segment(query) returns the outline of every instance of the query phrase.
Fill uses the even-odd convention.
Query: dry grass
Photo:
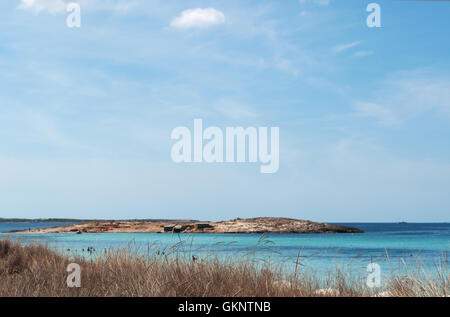
[[[0,296],[125,296],[157,296],[200,297],[204,296],[225,297],[244,296],[255,297],[300,296],[371,296],[382,291],[388,296],[448,296],[449,274],[439,274],[437,279],[410,277],[395,277],[387,283],[387,289],[371,291],[363,282],[353,280],[350,275],[338,270],[324,279],[319,279],[311,274],[297,272],[289,276],[282,274],[282,270],[273,265],[257,265],[250,260],[236,261],[219,260],[213,257],[206,260],[197,260],[185,257],[169,257],[165,255],[150,255],[142,256],[123,250],[92,258],[63,256],[44,246],[35,244],[25,245],[7,240],[0,240]],[[73,261],[81,266],[81,288],[68,288],[66,282],[67,276],[66,267]]]

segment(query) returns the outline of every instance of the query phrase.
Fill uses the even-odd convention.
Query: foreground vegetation
[[[111,252],[90,258],[75,256],[62,255],[42,245],[35,244],[25,245],[8,240],[0,240],[0,296],[48,296],[52,297],[63,296],[164,296],[199,297],[206,296],[225,297],[248,296],[252,297],[303,296],[449,296],[449,272],[438,272],[434,278],[411,276],[394,276],[385,282],[385,287],[381,289],[369,289],[364,281],[353,279],[348,273],[338,270],[327,276],[319,278],[309,273],[301,273],[297,270],[288,276],[282,273],[282,269],[270,264],[257,265],[250,260],[234,261],[220,260],[214,257],[201,260],[191,256],[172,257],[162,254],[157,254],[141,256],[135,253],[124,250]],[[79,264],[81,268],[81,287],[69,288],[66,283],[68,274],[67,267],[72,262]]]

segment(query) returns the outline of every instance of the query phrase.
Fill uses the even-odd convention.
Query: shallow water
[[[365,273],[367,265],[372,262],[380,264],[383,273],[387,274],[393,270],[398,271],[413,270],[419,267],[428,272],[435,272],[437,267],[448,273],[448,262],[446,262],[446,254],[450,246],[450,224],[446,223],[435,224],[415,223],[400,224],[390,223],[353,223],[341,224],[360,228],[366,232],[362,234],[275,234],[262,236],[258,234],[193,234],[123,233],[47,234],[8,234],[7,231],[30,228],[40,228],[62,225],[58,223],[34,223],[0,223],[0,237],[9,236],[20,239],[24,243],[34,242],[45,243],[59,251],[83,254],[88,247],[94,247],[98,254],[107,249],[129,246],[143,253],[154,252],[158,249],[165,249],[166,253],[176,252],[171,247],[177,244],[176,250],[177,254],[204,256],[213,254],[231,259],[235,259],[248,255],[259,261],[269,261],[285,265],[289,269],[294,269],[297,261],[301,270],[307,268],[320,273],[328,272],[337,267],[345,268],[361,274]]]

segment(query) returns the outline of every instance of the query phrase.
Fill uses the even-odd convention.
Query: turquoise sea
[[[49,227],[61,225],[60,223],[50,223],[32,222],[30,223],[0,223],[0,238],[8,236],[14,239],[19,239],[24,243],[37,242],[46,244],[58,251],[89,255],[86,251],[89,246],[95,248],[97,254],[119,247],[128,247],[143,253],[160,251],[165,253],[199,257],[215,255],[233,260],[249,256],[256,261],[274,262],[283,265],[289,270],[296,266],[300,269],[311,270],[321,273],[329,272],[338,267],[361,273],[366,272],[367,265],[372,262],[379,263],[384,273],[421,269],[426,272],[435,272],[437,268],[448,275],[447,252],[450,248],[450,223],[347,223],[341,224],[360,228],[366,232],[362,234],[274,234],[270,235],[250,234],[200,234],[138,233],[134,234],[124,233],[66,234],[12,234],[8,232],[14,230]]]

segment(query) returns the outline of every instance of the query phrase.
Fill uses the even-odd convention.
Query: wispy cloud
[[[64,0],[21,0],[21,2],[18,6],[17,9],[21,10],[34,12],[36,14],[43,12],[47,12],[51,14],[56,14],[60,13],[65,12],[68,1]]]
[[[140,6],[140,3],[134,0],[79,0],[75,1],[71,0],[20,0],[20,3],[16,9],[35,13],[33,14],[48,13],[53,14],[53,15],[65,13],[68,4],[72,2],[78,3],[82,6],[83,10],[98,11],[111,11],[119,13],[127,13]]]
[[[375,103],[367,102],[358,102],[355,106],[355,111],[356,109],[355,115],[361,117],[367,117],[376,119],[379,124],[386,125],[394,125],[399,122],[392,111],[386,107]]]
[[[353,48],[361,44],[361,41],[357,41],[353,42],[339,45],[336,46],[332,49],[334,53],[340,53],[352,48]]]
[[[414,116],[422,114],[428,111],[432,111],[439,115],[450,117],[450,77],[448,75],[443,75],[431,70],[412,70],[414,71],[400,72],[396,73],[391,76],[386,83],[389,88],[385,89],[392,92],[388,102],[405,116]]]
[[[183,11],[180,16],[176,17],[171,21],[170,26],[177,29],[203,28],[206,28],[222,24],[224,24],[226,20],[225,15],[220,11],[213,8],[197,8]]]
[[[374,53],[373,51],[358,51],[353,54],[354,57],[363,57],[371,55],[375,54]]]
[[[299,0],[299,2],[301,5],[309,3],[311,3],[323,6],[328,6],[330,4],[331,0]]]
[[[295,66],[294,65],[291,60],[286,59],[282,58],[277,58],[275,62],[275,64],[276,68],[284,72],[286,72],[296,76],[300,75],[300,73],[299,69]]]
[[[34,132],[33,138],[40,143],[56,147],[68,149],[77,146],[74,140],[72,140],[62,132],[51,118],[41,113],[35,111],[29,110],[27,113],[27,118],[31,127],[33,128]]]
[[[426,113],[433,113],[436,115],[450,118],[450,78],[436,73],[436,71],[426,70],[410,70],[412,71],[397,72],[389,76],[385,81],[380,89],[376,91],[371,101],[360,101],[356,102],[354,107],[355,111],[352,115],[377,119],[378,124],[387,125],[391,125],[404,122],[411,118],[423,115]]]
[[[217,103],[214,109],[220,113],[220,114],[225,116],[233,120],[246,120],[258,117],[257,116],[257,113],[252,110],[247,106],[233,100],[225,99],[220,99]]]

